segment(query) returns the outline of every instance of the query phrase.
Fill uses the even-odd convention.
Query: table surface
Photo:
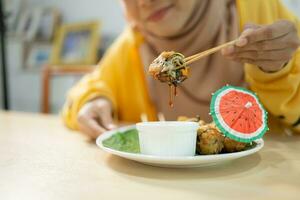
[[[89,199],[170,199],[174,200],[181,199],[273,199],[300,199],[300,135],[289,136],[280,131],[270,131],[265,138],[265,147],[259,152],[248,157],[242,158],[227,164],[218,166],[193,169],[170,169],[147,166],[136,162],[110,155],[97,148],[94,142],[79,133],[66,129],[59,117],[46,115],[9,112],[0,112],[0,199],[6,200],[15,199],[45,200],[68,199],[76,200]]]

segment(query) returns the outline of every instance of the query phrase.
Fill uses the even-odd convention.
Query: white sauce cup
[[[196,147],[197,131],[199,124],[195,122],[169,121],[164,122],[145,122],[137,123],[136,126],[139,133],[140,150],[142,154],[160,156],[174,157],[179,156],[195,156]]]

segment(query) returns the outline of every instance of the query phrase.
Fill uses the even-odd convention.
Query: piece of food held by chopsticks
[[[173,107],[173,97],[177,95],[176,88],[178,85],[188,78],[188,73],[189,71],[184,60],[185,57],[181,54],[173,51],[169,51],[171,52],[164,52],[160,54],[158,58],[155,59],[151,64],[149,68],[149,74],[155,79],[168,84],[170,88],[170,98],[169,105]]]
[[[195,54],[191,56],[187,57],[180,53],[172,51],[166,52],[161,53],[158,58],[155,59],[151,64],[149,68],[149,74],[155,79],[168,83],[170,90],[170,99],[169,104],[172,108],[173,104],[173,97],[177,95],[176,91],[176,87],[188,78],[189,70],[188,65],[200,59],[210,55],[217,52],[222,49],[230,45],[232,45],[237,41],[234,40],[218,46],[199,53]]]
[[[175,51],[172,51],[168,52],[162,52],[151,64],[149,68],[149,74],[154,78],[161,81],[161,82],[165,82],[169,84],[169,85],[173,85],[176,86],[182,82],[187,79],[188,73],[188,68],[185,63],[183,55],[179,53],[173,52]]]

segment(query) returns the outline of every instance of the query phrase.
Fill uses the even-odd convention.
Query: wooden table
[[[160,199],[184,199],[188,200],[197,199],[273,199],[300,199],[300,135],[288,136],[274,131],[266,136],[266,146],[257,154],[237,160],[225,165],[212,167],[193,169],[167,169],[148,166],[107,154],[99,149],[83,135],[70,131],[64,127],[59,117],[35,114],[13,113],[0,112],[0,200],[20,199],[42,200],[70,199],[74,200],[135,199],[149,200]]]

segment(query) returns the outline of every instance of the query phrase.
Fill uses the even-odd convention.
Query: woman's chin
[[[172,27],[168,26],[168,24],[165,25],[159,26],[152,26],[147,28],[148,31],[152,34],[156,36],[163,37],[173,37],[177,35],[178,35],[178,32],[179,34],[181,29],[176,27]]]

